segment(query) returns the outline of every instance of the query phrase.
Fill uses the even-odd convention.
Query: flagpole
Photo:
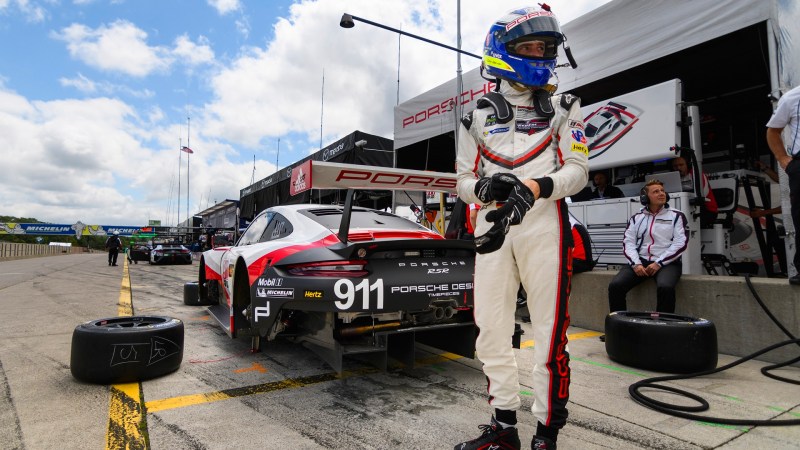
[[[176,228],[180,223],[180,195],[181,175],[180,177],[181,171],[181,166],[182,160],[181,156],[182,150],[182,138],[179,137],[179,162],[178,185],[178,192],[176,205],[177,207],[177,217]]]
[[[187,152],[187,201],[186,199],[187,205],[187,224],[191,225],[189,205],[190,181],[189,173],[190,169],[190,157],[191,153]],[[190,117],[187,117],[187,146],[191,152],[190,139]]]

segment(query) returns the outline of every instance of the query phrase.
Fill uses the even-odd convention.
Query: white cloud
[[[143,224],[149,217],[169,221],[167,206],[174,198],[177,190],[176,176],[179,156],[177,137],[186,132],[179,125],[163,126],[165,117],[159,109],[153,109],[143,117],[123,102],[108,98],[95,98],[87,100],[37,101],[32,102],[15,93],[0,88],[0,147],[3,153],[3,181],[0,185],[0,209],[1,213],[59,223],[71,223],[77,220],[94,224]],[[191,146],[197,150],[191,159],[191,209],[197,212],[199,197],[223,199],[229,198],[250,182],[253,164],[228,162],[223,156],[233,151],[228,145],[194,138]],[[183,207],[185,212],[186,158],[184,153],[182,160]],[[271,164],[258,161],[258,173],[265,175],[275,170]],[[177,218],[173,209],[171,220]]]
[[[162,47],[151,47],[146,44],[147,33],[128,21],[118,20],[108,26],[103,25],[94,30],[84,25],[78,24],[73,24],[51,35],[55,38],[65,41],[71,56],[94,68],[114,72],[119,72],[136,77],[144,77],[155,71],[162,71],[167,69],[171,62],[169,51]]]
[[[77,77],[73,78],[68,78],[62,77],[58,80],[61,85],[67,87],[72,87],[85,94],[94,94],[113,95],[122,93],[131,97],[141,99],[145,99],[154,97],[154,92],[148,89],[136,90],[124,85],[114,84],[107,81],[96,82],[79,73]]]
[[[392,109],[397,100],[398,34],[358,21],[353,29],[343,29],[338,25],[342,14],[347,13],[454,47],[456,43],[456,3],[451,1],[408,0],[401,2],[386,0],[320,0],[299,2],[291,6],[289,15],[274,24],[275,39],[265,48],[251,48],[210,79],[215,98],[205,107],[209,118],[206,132],[251,148],[267,139],[293,132],[306,134],[310,139],[319,135],[322,102],[322,74],[325,73],[323,126],[324,144],[357,130],[393,138]],[[405,101],[456,76],[456,52],[404,36],[400,43],[400,102]],[[484,37],[492,21],[519,5],[509,0],[462,5],[461,13],[462,50],[481,55]],[[556,1],[550,4],[563,23],[577,16],[577,11],[596,1]],[[466,72],[478,66],[479,60],[462,55],[462,70]]]
[[[218,14],[223,15],[242,9],[239,0],[208,0],[208,4],[217,10]]]
[[[135,77],[145,77],[154,73],[167,72],[172,64],[179,63],[190,67],[214,62],[214,52],[205,37],[200,37],[197,43],[191,41],[186,34],[175,37],[173,49],[162,46],[150,46],[147,42],[148,34],[130,22],[123,20],[118,20],[109,25],[103,25],[94,30],[82,24],[73,24],[57,33],[51,33],[52,37],[66,42],[70,55],[93,68],[110,72],[118,72]]]
[[[199,40],[200,44],[193,43],[185,34],[175,39],[174,46],[172,53],[176,59],[187,65],[192,66],[209,63],[213,63],[214,59],[214,52],[208,44],[206,39],[201,37]]]

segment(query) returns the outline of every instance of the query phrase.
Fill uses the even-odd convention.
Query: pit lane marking
[[[381,372],[378,368],[366,367],[355,370],[342,372],[341,376],[335,372],[331,372],[294,379],[288,379],[256,385],[228,389],[202,394],[195,394],[150,401],[145,402],[146,412],[151,413],[206,403],[271,392],[284,389],[299,388],[324,382]]]
[[[568,340],[576,340],[590,338],[602,335],[604,333],[593,331],[588,331],[584,332],[571,334],[568,333]],[[520,349],[534,347],[534,340],[527,340],[520,343]]]
[[[147,430],[146,416],[143,412],[144,401],[141,383],[133,383],[115,384],[110,387],[109,414],[108,427],[106,437],[106,449],[142,449],[149,448],[149,443],[142,430]],[[133,310],[129,267],[127,261],[123,260],[123,274],[117,312],[118,316],[133,316]]]
[[[242,387],[201,394],[194,394],[149,401],[145,402],[145,408],[148,413],[152,413],[240,397],[272,392],[283,389],[298,388],[329,381],[376,373],[380,369],[369,367],[356,370],[343,372],[340,377],[334,372],[294,379],[288,379],[256,385]],[[415,362],[420,365],[434,365],[438,363],[462,359],[463,357],[454,353],[444,352],[428,357],[415,359]],[[590,331],[570,335],[570,339],[584,339],[598,336],[603,333]],[[525,347],[533,347],[533,340],[524,341]],[[255,370],[251,368],[247,369],[238,369],[238,371]]]

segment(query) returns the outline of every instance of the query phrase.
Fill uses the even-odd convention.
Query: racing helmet
[[[529,7],[512,10],[494,23],[486,36],[482,61],[483,68],[491,76],[531,87],[546,87],[550,79],[555,73],[558,46],[565,42],[555,15],[551,12],[549,6],[542,4],[542,8]],[[544,41],[544,54],[540,57],[521,55],[515,51],[516,45],[531,41]]]

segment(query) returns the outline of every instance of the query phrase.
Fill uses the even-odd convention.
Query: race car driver
[[[566,424],[570,376],[566,331],[569,324],[567,305],[570,290],[572,238],[565,197],[579,192],[588,181],[588,154],[579,99],[570,95],[553,95],[557,49],[565,40],[556,18],[546,4],[540,8],[523,8],[512,11],[493,24],[485,40],[482,69],[497,82],[497,90],[478,100],[478,109],[464,116],[459,127],[459,142],[457,159],[458,193],[463,202],[482,204],[476,225],[475,320],[480,330],[476,346],[488,383],[488,402],[495,409],[489,425],[480,425],[482,433],[478,438],[455,445],[455,449],[520,448],[516,411],[521,406],[518,370],[511,342],[515,326],[514,320],[517,292],[521,282],[527,294],[535,344],[533,377],[534,395],[533,414],[539,423],[531,444],[535,449],[555,449],[559,430]]]

